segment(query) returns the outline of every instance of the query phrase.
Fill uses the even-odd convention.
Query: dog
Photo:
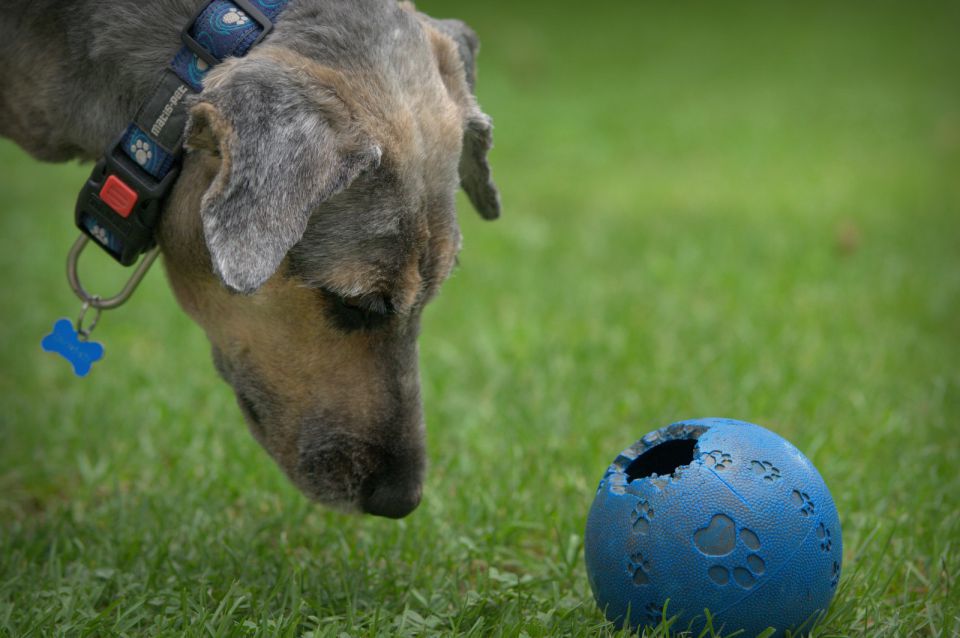
[[[230,58],[210,70],[188,110],[181,172],[166,203],[156,233],[168,280],[180,305],[209,336],[215,369],[231,387],[252,434],[296,486],[311,499],[336,508],[396,518],[409,514],[420,502],[426,462],[417,345],[421,313],[453,269],[461,244],[454,199],[460,186],[483,218],[498,218],[501,204],[486,156],[492,145],[492,120],[479,109],[474,93],[477,35],[461,21],[428,18],[409,3],[386,0],[291,0],[265,38],[243,57]],[[130,121],[181,44],[179,33],[204,0],[32,0],[10,3],[0,23],[0,133],[42,161],[96,160]]]

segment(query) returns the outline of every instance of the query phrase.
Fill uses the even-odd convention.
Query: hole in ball
[[[660,476],[672,475],[678,468],[692,463],[694,459],[694,449],[697,443],[697,439],[677,439],[664,442],[646,451],[629,464],[626,470],[627,478],[631,481],[648,477],[655,473]]]

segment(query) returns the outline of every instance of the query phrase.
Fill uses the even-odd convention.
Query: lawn
[[[64,258],[74,237],[71,206],[89,167],[37,163],[7,141],[0,144],[0,269],[6,290],[0,342],[0,635],[374,636],[381,635],[607,636],[615,633],[593,604],[582,560],[583,525],[597,482],[617,453],[649,430],[691,416],[728,416],[763,424],[791,440],[812,459],[832,490],[842,520],[845,562],[837,597],[816,636],[960,636],[960,279],[960,5],[948,2],[594,3],[423,0],[418,6],[434,15],[466,18],[482,37],[479,98],[498,126],[493,162],[505,206],[502,220],[485,224],[461,201],[465,245],[458,270],[426,313],[420,346],[431,461],[423,505],[402,522],[335,514],[305,502],[248,434],[229,388],[215,376],[203,333],[180,312],[157,266],[129,304],[104,316],[96,334],[108,354],[83,381],[37,344],[57,318],[80,310],[64,278]],[[105,259],[90,253],[82,264],[89,280],[105,291],[122,279]]]

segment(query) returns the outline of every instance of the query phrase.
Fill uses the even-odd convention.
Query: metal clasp
[[[74,326],[80,340],[86,341],[95,328],[99,321],[102,310],[96,307],[92,321],[84,328],[84,322],[88,311],[92,307],[90,303],[85,302],[82,307],[80,314],[76,321]]]
[[[105,298],[88,293],[81,284],[78,273],[78,263],[80,255],[90,240],[86,235],[81,235],[72,246],[67,259],[67,275],[68,281],[73,291],[84,304],[84,309],[77,324],[81,324],[87,309],[92,308],[97,311],[97,319],[101,310],[110,310],[118,307],[128,300],[147,273],[160,252],[159,247],[155,247],[146,253],[121,291],[113,297]],[[96,319],[85,331],[88,335],[96,323]],[[78,325],[79,332],[83,325]]]
[[[197,11],[193,17],[181,31],[181,39],[184,45],[198,57],[211,66],[215,66],[223,62],[223,59],[219,58],[206,48],[191,35],[190,31],[199,21],[204,12],[208,9],[212,2],[205,2]],[[254,22],[260,27],[261,31],[255,40],[247,48],[251,48],[259,43],[272,31],[274,24],[258,7],[248,0],[229,0],[238,7]],[[238,55],[234,52],[227,55]],[[204,33],[209,37],[211,33]]]

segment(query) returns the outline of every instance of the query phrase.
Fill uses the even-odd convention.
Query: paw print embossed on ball
[[[817,536],[820,541],[821,550],[828,553],[832,550],[832,545],[831,532],[829,528],[828,529],[822,521],[817,528]]]
[[[153,159],[153,152],[148,142],[143,139],[136,139],[130,146],[130,150],[133,155],[136,162],[142,166],[146,166]]]
[[[587,571],[596,602],[612,622],[634,628],[659,624],[664,601],[668,601],[667,614],[678,617],[673,629],[691,629],[697,636],[705,625],[704,608],[711,612],[714,627],[725,635],[742,629],[748,637],[773,627],[780,636],[787,630],[805,632],[830,603],[841,576],[842,546],[838,515],[828,489],[816,469],[790,442],[757,425],[726,419],[703,419],[676,423],[648,434],[617,457],[604,475],[588,516],[584,544]]]
[[[831,588],[834,589],[838,586],[841,570],[841,565],[839,560],[833,563],[831,574]]]
[[[751,469],[765,481],[770,483],[780,480],[782,477],[779,469],[768,461],[763,461],[755,460],[751,462]]]
[[[652,602],[647,604],[645,611],[646,618],[649,624],[654,625],[659,624],[663,619],[663,609],[664,605],[656,602]]]
[[[706,572],[717,585],[724,586],[732,581],[744,589],[750,589],[756,584],[757,578],[765,572],[765,561],[757,554],[751,553],[745,556],[735,557],[739,542],[750,552],[758,551],[761,546],[758,535],[751,530],[745,528],[737,529],[736,521],[724,514],[715,514],[708,525],[696,531],[693,536],[692,541],[695,547],[706,556],[721,558],[728,557],[733,559],[711,566]],[[742,559],[738,564],[737,558]]]
[[[636,533],[645,534],[649,532],[652,517],[654,516],[654,510],[645,499],[640,499],[637,504],[632,514],[633,528]]]
[[[815,504],[807,493],[796,489],[792,491],[790,498],[792,502],[799,510],[802,516],[807,517],[814,515],[816,512],[816,508]]]
[[[646,560],[642,554],[638,552],[632,555],[629,560],[627,566],[627,571],[631,576],[634,583],[638,585],[645,585],[651,583],[649,574],[650,568],[650,562]]]
[[[733,459],[731,455],[720,450],[713,450],[705,454],[702,461],[709,467],[722,471],[730,467],[733,463]]]

